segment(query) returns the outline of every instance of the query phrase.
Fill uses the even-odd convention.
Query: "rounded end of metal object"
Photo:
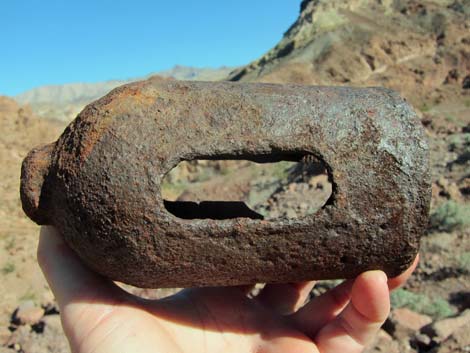
[[[29,218],[40,225],[50,224],[47,217],[48,211],[46,205],[46,201],[45,182],[49,173],[49,169],[51,161],[51,155],[56,143],[46,145],[35,148],[28,153],[22,164],[21,172],[20,195],[22,203],[22,208]]]

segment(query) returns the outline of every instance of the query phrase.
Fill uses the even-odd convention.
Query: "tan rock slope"
[[[42,294],[47,288],[35,260],[35,255],[39,228],[24,217],[19,197],[19,183],[21,163],[26,154],[32,147],[55,140],[63,130],[64,125],[52,120],[41,119],[34,115],[29,107],[19,105],[12,99],[0,96],[0,193],[1,197],[0,212],[0,316],[1,323],[0,327],[5,326],[13,309],[23,300],[32,298],[40,300]]]
[[[398,90],[417,107],[453,100],[458,96],[464,95],[470,98],[470,2],[463,0],[450,1],[424,0],[349,0],[304,0],[301,4],[301,12],[298,19],[288,30],[278,44],[259,59],[231,74],[229,80],[253,80],[267,82],[292,82],[323,85],[338,84],[369,86],[385,86]]]

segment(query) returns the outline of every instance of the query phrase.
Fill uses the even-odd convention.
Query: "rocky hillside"
[[[17,306],[19,301],[34,298],[40,300],[44,293],[48,293],[46,284],[36,263],[35,258],[39,227],[27,219],[22,211],[19,197],[20,171],[21,162],[29,150],[35,146],[53,141],[58,138],[65,126],[57,122],[41,119],[34,115],[29,107],[20,105],[10,98],[0,96],[0,159],[1,163],[0,174],[0,193],[2,201],[0,205],[0,311],[0,341],[10,320],[11,310]],[[5,343],[0,342],[0,347]]]
[[[470,2],[466,0],[353,0],[346,1],[325,0],[302,0],[301,12],[296,22],[289,28],[280,42],[258,60],[233,72],[228,79],[235,81],[292,82],[323,85],[338,84],[374,86],[385,86],[398,90],[417,107],[425,110],[432,106],[458,100],[464,95],[470,103]]]
[[[121,80],[112,80],[103,82],[91,83],[74,83],[59,85],[41,86],[18,95],[13,98],[21,104],[28,104],[32,109],[34,113],[41,117],[69,122],[89,103],[104,95],[114,88],[129,82],[140,80],[156,75],[164,77],[170,77],[181,80],[198,80],[207,81],[218,80],[226,77],[233,69],[229,67],[221,67],[216,69],[208,68],[199,68],[176,65],[171,69],[147,75],[143,77]]]

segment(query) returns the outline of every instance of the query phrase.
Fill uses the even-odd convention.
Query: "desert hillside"
[[[470,182],[470,0],[303,0],[300,5],[299,17],[286,32],[278,44],[259,59],[233,71],[226,68],[217,74],[178,67],[166,74],[181,79],[251,81],[324,85],[385,86],[397,90],[414,105],[422,120],[430,144],[432,179],[432,203],[429,229],[422,239],[420,264],[409,283],[392,295],[393,310],[376,341],[371,346],[367,352],[449,353],[470,351]],[[21,161],[32,146],[56,140],[70,118],[85,104],[125,81],[112,81],[92,86],[75,84],[35,89],[19,98],[20,104],[7,97],[0,97],[0,159],[2,163],[0,178],[0,281],[0,353],[68,352],[67,344],[62,334],[56,305],[36,264],[35,255],[38,227],[26,218],[21,209],[18,190]],[[295,218],[321,206],[332,192],[323,170],[306,170],[304,165],[280,164],[259,169],[253,163],[226,161],[183,163],[169,174],[164,185],[167,200],[219,200],[223,197],[244,201],[263,216]],[[163,297],[168,291],[127,288],[137,294],[152,297]],[[310,295],[319,295],[338,281],[326,281],[318,285]]]
[[[21,163],[27,152],[36,145],[55,140],[60,134],[64,127],[61,123],[51,120],[43,120],[34,115],[29,107],[20,105],[10,98],[0,96],[0,160],[2,165],[0,175],[0,193],[2,201],[0,207],[0,274],[1,278],[0,293],[0,352],[5,343],[5,337],[9,337],[7,328],[11,319],[12,308],[17,307],[19,303],[31,300],[40,301],[50,295],[45,282],[35,260],[35,254],[38,236],[38,227],[23,216],[19,195],[19,183]]]
[[[338,1],[334,0],[303,0],[301,6],[301,13],[296,22],[288,29],[280,42],[258,60],[233,72],[229,79],[233,81],[293,82],[309,84],[326,85],[332,84],[370,86],[386,86],[397,90],[417,107],[424,110],[451,103],[459,103],[462,96],[470,100],[470,3],[464,0],[400,0],[396,1],[362,0]]]

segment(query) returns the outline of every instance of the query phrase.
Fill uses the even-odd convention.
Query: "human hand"
[[[38,250],[38,261],[59,305],[63,327],[73,353],[153,352],[204,353],[234,352],[273,353],[277,352],[304,353],[361,352],[378,331],[388,315],[390,307],[389,291],[405,282],[416,266],[418,258],[405,273],[387,282],[387,276],[381,271],[369,271],[360,275],[354,280],[348,280],[303,306],[315,282],[268,285],[254,298],[247,297],[250,287],[230,287],[187,289],[161,300],[148,300],[136,297],[124,291],[111,281],[102,277],[85,267],[71,249],[64,243],[60,234],[52,227],[42,227]]]

